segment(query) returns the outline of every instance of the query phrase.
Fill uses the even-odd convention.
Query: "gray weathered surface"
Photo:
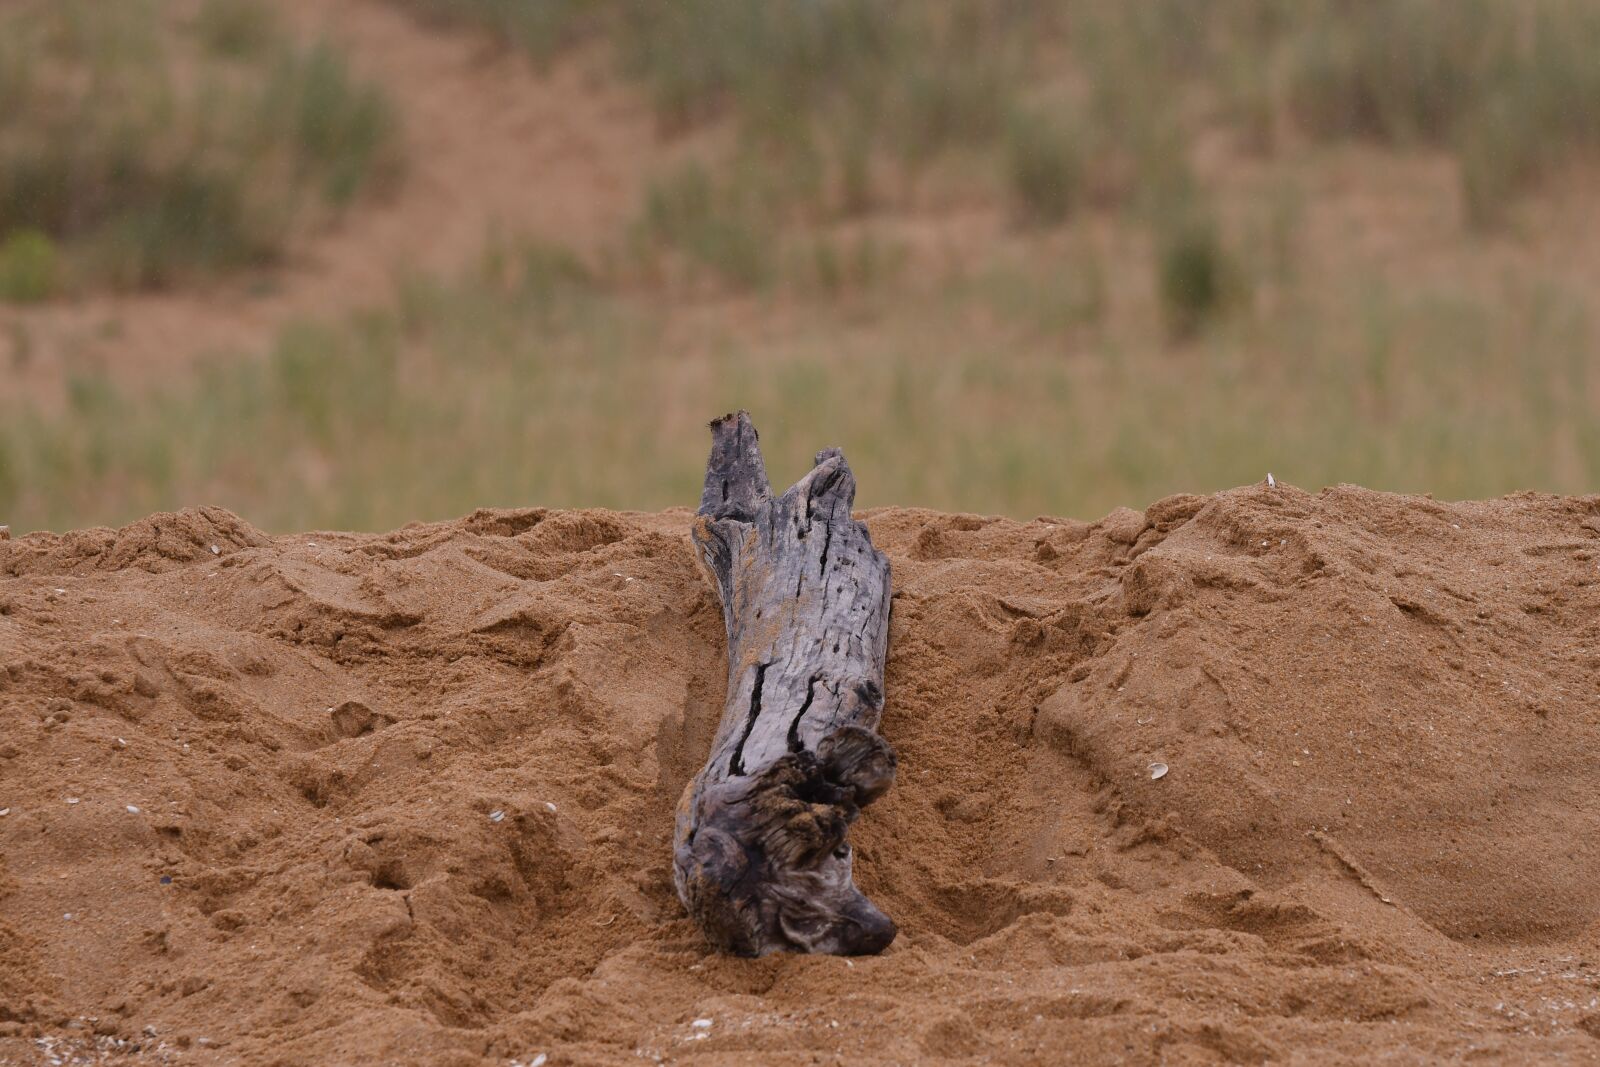
[[[754,428],[744,412],[714,420],[705,486],[693,533],[702,560],[715,582],[724,608],[729,644],[728,697],[707,764],[687,788],[677,816],[674,873],[680,899],[717,946],[747,956],[782,950],[854,954],[882,951],[895,937],[895,925],[853,886],[847,831],[861,809],[893,784],[895,753],[875,732],[882,710],[890,592],[889,562],[872,545],[866,527],[850,518],[856,483],[840,451],[819,451],[813,470],[777,499],[771,495]]]

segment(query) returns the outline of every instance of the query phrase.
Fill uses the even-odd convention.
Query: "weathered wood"
[[[771,495],[755,431],[744,411],[712,422],[713,442],[693,537],[723,604],[729,647],[727,699],[708,762],[686,789],[676,820],[674,871],[679,897],[713,943],[730,952],[753,956],[775,951],[857,954],[880,952],[895,938],[896,925],[853,886],[848,829],[863,808],[893,784],[896,761],[892,748],[875,732],[881,714],[890,599],[889,561],[872,546],[867,528],[850,517],[856,482],[837,448],[817,453],[812,471],[776,500]]]

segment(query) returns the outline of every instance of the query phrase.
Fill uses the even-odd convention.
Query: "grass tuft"
[[[324,41],[305,49],[289,51],[278,56],[261,94],[259,139],[269,145],[282,144],[289,157],[293,180],[318,185],[324,202],[337,207],[347,206],[363,188],[392,178],[398,168],[396,144],[399,121],[386,97],[376,87],[356,80],[339,51]]]
[[[34,229],[18,229],[0,244],[0,300],[21,303],[33,303],[47,300],[58,292],[61,272],[58,249],[48,235]]]
[[[1385,0],[1347,4],[1312,17],[1296,41],[1289,94],[1292,113],[1301,127],[1319,138],[1362,137],[1389,143],[1442,143],[1472,104],[1482,84],[1481,64],[1501,47],[1500,36],[1511,28],[1500,12],[1510,10],[1484,0]]]
[[[380,185],[398,172],[397,122],[383,95],[351,75],[341,55],[325,43],[301,47],[280,34],[262,0],[214,0],[188,25],[171,26],[166,8],[141,0],[106,5],[89,0],[59,0],[50,4],[26,5],[0,18],[0,192],[0,244],[29,233],[46,236],[57,252],[49,272],[52,291],[152,288],[270,262],[297,230],[347,206],[363,191]],[[44,260],[37,238],[24,237],[20,252],[36,270]],[[28,282],[19,298],[37,298],[37,283]]]
[[[708,271],[721,283],[734,289],[757,289],[772,282],[776,267],[774,258],[775,240],[769,219],[748,191],[731,185],[717,185],[706,166],[692,161],[649,185],[639,231],[648,241],[679,253],[692,269]]]
[[[1083,198],[1084,169],[1076,134],[1059,122],[1037,114],[1023,113],[1013,117],[1007,141],[1007,173],[1014,213],[1023,224],[1049,227],[1064,223]]]
[[[1460,160],[1467,220],[1480,228],[1498,224],[1517,195],[1566,162],[1600,151],[1600,116],[1593,104],[1600,94],[1600,8],[1571,0],[1534,0],[1515,6],[1484,0],[1395,0],[1324,6],[1300,23],[1291,47],[1289,110],[1302,129],[1323,139],[1360,138],[1391,145],[1416,144],[1454,148]]]
[[[1196,210],[1181,213],[1157,227],[1158,295],[1169,334],[1176,340],[1190,340],[1221,315],[1231,298],[1239,277],[1223,245],[1216,222],[1209,214]]]

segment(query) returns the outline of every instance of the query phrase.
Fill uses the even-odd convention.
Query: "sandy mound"
[[[1099,522],[1011,521],[898,509],[867,514],[874,538],[892,557],[895,591],[884,733],[900,752],[900,783],[856,828],[858,880],[903,931],[884,957],[727,959],[708,954],[671,893],[668,859],[673,804],[709,744],[724,687],[722,619],[688,547],[688,513],[492,511],[379,536],[323,533],[270,538],[214,508],[152,517],[128,527],[0,542],[0,875],[0,1063],[82,1058],[193,1063],[614,1063],[686,1059],[719,1063],[1100,1062],[1432,1062],[1442,1059],[1600,1061],[1600,501],[1529,496],[1453,505],[1341,487],[1321,494],[1257,487],[1116,512]]]

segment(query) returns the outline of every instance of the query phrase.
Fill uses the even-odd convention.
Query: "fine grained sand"
[[[0,1055],[0,1062],[413,1063],[808,1063],[1597,1062],[1600,1043],[1600,498],[1526,496],[1457,505],[1341,487],[1318,494],[1259,486],[1116,512],[1099,522],[1013,521],[894,508],[865,515],[895,569],[885,735],[900,751],[899,784],[856,825],[858,881],[901,924],[901,937],[882,958],[721,958],[707,952],[671,892],[668,851],[675,800],[709,744],[724,689],[723,624],[687,541],[688,512],[492,511],[381,535],[320,533],[271,538],[217,508],[153,516],[127,527],[0,541]]]

